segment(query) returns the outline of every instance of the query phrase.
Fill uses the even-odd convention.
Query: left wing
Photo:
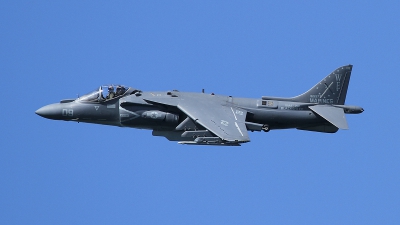
[[[236,144],[250,141],[245,123],[247,111],[231,106],[223,105],[225,102],[213,96],[203,96],[206,98],[198,98],[185,96],[179,103],[177,107],[195,121],[220,138],[220,142],[228,144]],[[198,138],[193,142],[195,143],[181,142],[183,144],[206,144],[210,139],[210,143],[217,140],[210,138]]]

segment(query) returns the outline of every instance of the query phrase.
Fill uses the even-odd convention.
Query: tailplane
[[[347,65],[338,68],[331,73],[318,83],[306,92],[298,96],[290,98],[280,98],[263,96],[262,100],[271,100],[295,102],[307,103],[309,109],[317,115],[325,119],[325,123],[310,125],[312,126],[297,127],[297,129],[329,133],[334,133],[339,129],[348,129],[348,125],[346,120],[345,113],[361,113],[365,110],[358,106],[349,106],[345,105],[345,101],[352,69],[352,65]]]

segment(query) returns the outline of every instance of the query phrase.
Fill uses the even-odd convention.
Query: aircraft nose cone
[[[47,111],[45,108],[46,107],[42,107],[34,112],[36,113],[36,114],[43,117],[46,117]]]
[[[53,119],[58,120],[56,119],[61,119],[61,110],[59,106],[58,108],[58,104],[50,104],[52,105],[47,105],[35,111],[36,114],[45,118],[49,119]]]

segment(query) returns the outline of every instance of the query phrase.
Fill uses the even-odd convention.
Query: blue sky
[[[0,152],[0,217],[3,224],[400,224],[400,151],[398,112],[400,29],[399,3],[395,1],[278,1],[115,1],[1,1],[0,6],[0,66],[2,85]],[[250,134],[251,142],[238,147],[183,146],[160,137],[152,137],[151,131],[47,120],[33,113],[42,106],[89,92],[102,84],[119,83],[146,91],[164,90],[201,91],[240,97],[259,98],[264,95],[290,97],[304,92],[336,68],[348,64],[354,64],[346,104],[363,106],[364,114],[347,116],[350,129],[332,135],[294,130],[285,130]]]

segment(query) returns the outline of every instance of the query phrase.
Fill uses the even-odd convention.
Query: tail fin
[[[309,90],[301,95],[291,98],[292,101],[301,102],[321,104],[331,104],[344,105],[348,88],[349,83],[352,69],[352,65],[343,66],[338,68],[331,73]]]

